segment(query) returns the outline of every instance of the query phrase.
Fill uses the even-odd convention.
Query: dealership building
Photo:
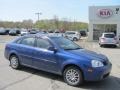
[[[90,41],[94,40],[98,40],[102,33],[105,32],[114,32],[119,38],[120,34],[120,6],[90,6],[89,9],[89,39]]]

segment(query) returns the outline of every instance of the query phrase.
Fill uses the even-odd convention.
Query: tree
[[[29,29],[33,27],[33,22],[30,18],[29,20],[23,20],[22,25],[23,28]]]
[[[88,23],[79,22],[73,21],[75,22],[72,22],[66,18],[64,18],[61,20],[59,20],[57,16],[53,16],[55,17],[52,19],[46,20],[48,19],[44,20],[41,20],[34,23],[33,22],[33,21],[29,19],[30,20],[24,20],[21,22],[16,22],[4,21],[0,21],[0,27],[9,28],[24,28],[29,29],[33,28],[44,29],[48,30],[49,29],[53,30],[57,29],[68,30],[77,30],[84,29],[88,29]]]

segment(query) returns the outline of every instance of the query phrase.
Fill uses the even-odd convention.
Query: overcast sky
[[[42,12],[42,16],[41,14],[40,19],[49,19],[53,18],[54,15],[57,15],[60,19],[65,18],[67,18],[71,20],[75,20],[74,19],[78,21],[88,22],[88,7],[91,6],[97,6],[120,5],[120,0],[0,0],[0,20],[15,21],[21,21],[25,19],[31,19],[35,21],[36,19],[37,21],[37,16],[34,14],[37,12]]]

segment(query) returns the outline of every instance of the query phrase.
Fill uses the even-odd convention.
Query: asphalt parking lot
[[[113,65],[112,71],[110,77],[102,81],[98,82],[85,82],[83,86],[77,87],[68,86],[63,80],[60,76],[52,74],[46,72],[40,71],[34,69],[28,68],[25,67],[20,70],[14,70],[9,66],[9,62],[4,58],[4,48],[6,43],[17,37],[15,36],[0,36],[0,90],[120,90],[120,48],[110,48],[112,47],[106,48],[100,48],[97,42],[88,42],[85,40],[84,39],[77,42],[78,44],[87,49],[89,49],[95,51],[99,53],[105,54],[109,58]]]

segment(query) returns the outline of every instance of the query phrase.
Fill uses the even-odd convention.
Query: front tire
[[[19,59],[16,55],[12,55],[10,58],[10,66],[14,69],[19,69],[20,67]]]
[[[81,85],[83,82],[83,78],[82,73],[78,67],[72,66],[70,67],[69,67],[65,69],[63,74],[64,80],[68,85],[75,86]]]

